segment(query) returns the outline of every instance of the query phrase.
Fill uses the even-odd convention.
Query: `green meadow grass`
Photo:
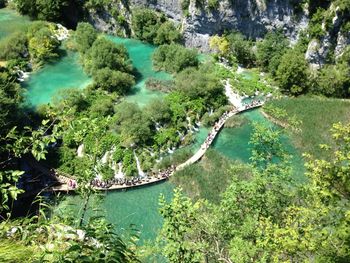
[[[175,176],[171,176],[171,182],[183,189],[186,194],[194,200],[202,198],[209,200],[210,202],[217,203],[221,200],[221,194],[225,191],[234,175],[243,178],[249,175],[249,168],[245,165],[229,159],[224,156],[217,151],[212,149],[209,149],[201,161],[198,163],[191,165],[180,171],[176,172]]]
[[[270,105],[284,109],[285,109],[289,116],[295,115],[297,119],[302,121],[301,127],[301,132],[297,132],[290,130],[291,136],[297,148],[298,148],[304,153],[309,153],[318,158],[326,158],[328,154],[320,149],[319,144],[326,144],[334,147],[334,145],[331,134],[332,124],[340,122],[346,125],[350,120],[350,100],[330,99],[315,97],[300,97],[296,98],[283,98],[269,102]]]

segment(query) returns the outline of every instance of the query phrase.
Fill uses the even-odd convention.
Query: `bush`
[[[25,34],[21,32],[16,32],[14,33],[13,33],[8,37],[4,39],[0,42],[0,59],[8,60],[17,59],[22,59],[27,56],[28,48],[28,42],[27,38]]]
[[[229,35],[227,37],[230,47],[230,53],[232,53],[237,60],[237,62],[241,64],[246,67],[252,67],[255,63],[256,58],[252,48],[253,46],[253,42],[248,40],[240,33],[235,32],[237,33],[232,33]]]
[[[312,92],[316,94],[321,94],[321,95],[337,97],[341,98],[345,97],[349,97],[350,76],[350,72],[349,67],[346,63],[340,63],[336,65],[327,65],[322,68],[318,73],[316,77],[313,82],[312,88]]]
[[[180,42],[182,37],[180,33],[175,27],[174,24],[170,21],[168,21],[161,24],[157,31],[156,36],[153,42],[155,43],[153,44],[160,45],[167,44],[176,43]]]
[[[181,41],[181,35],[172,22],[167,20],[164,15],[161,14],[149,9],[138,9],[133,12],[132,21],[132,27],[135,37],[143,41],[159,45],[173,43]]]
[[[187,49],[179,44],[172,44],[168,45],[163,45],[157,48],[152,57],[154,67],[158,70],[163,70],[167,71],[171,73],[176,73],[188,67],[197,67],[199,62],[197,56],[198,54],[196,50]]]
[[[68,5],[69,1],[65,0],[14,0],[15,5],[17,10],[22,14],[28,15],[33,18],[42,20],[53,21],[58,21],[62,16],[63,8]]]
[[[226,97],[223,93],[223,86],[216,74],[211,64],[204,64],[199,67],[199,69],[191,68],[186,69],[178,74],[175,81],[176,87],[178,91],[191,99],[191,109],[198,113],[208,110],[202,107],[211,107],[216,108],[226,104]]]
[[[53,29],[51,24],[40,21],[32,23],[28,30],[28,35],[29,43],[28,45],[31,58],[35,62],[44,62],[58,56],[58,50],[60,43],[54,35]]]
[[[95,87],[100,88],[109,92],[115,92],[120,95],[126,94],[131,88],[135,83],[135,80],[133,76],[127,73],[126,73],[119,71],[114,71],[108,68],[103,68],[93,73],[94,80],[95,82]]]
[[[284,35],[280,32],[270,32],[266,34],[266,35],[263,41],[257,43],[257,62],[260,67],[264,70],[269,72],[274,76],[276,72],[281,58],[285,52],[288,47],[288,41]]]
[[[90,24],[86,23],[79,23],[76,30],[74,37],[75,37],[76,48],[79,52],[84,53],[85,53],[90,49],[94,42],[97,38],[97,33],[96,31]]]
[[[92,74],[98,70],[104,68],[108,68],[112,70],[119,70],[119,71],[131,73],[133,68],[128,55],[126,48],[122,45],[117,45],[111,41],[105,38],[98,38],[93,44],[89,51],[85,54],[84,59],[84,67],[86,71],[90,74]]]
[[[308,87],[308,65],[306,61],[303,53],[296,49],[291,49],[282,57],[279,65],[276,74],[280,87],[283,91],[289,93],[293,95],[299,95],[306,92]]]

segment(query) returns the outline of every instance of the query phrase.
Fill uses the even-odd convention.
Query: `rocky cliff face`
[[[291,2],[298,2],[294,0],[219,0],[219,6],[211,11],[206,4],[201,7],[195,5],[196,0],[190,0],[190,5],[185,15],[181,7],[181,0],[116,0],[113,4],[126,19],[126,22],[131,22],[131,10],[138,7],[146,7],[162,12],[169,18],[179,25],[180,25],[184,35],[184,39],[186,47],[195,47],[205,52],[210,50],[209,43],[210,36],[228,31],[236,30],[251,38],[256,39],[263,37],[267,31],[277,29],[282,30],[287,37],[289,37],[293,44],[297,41],[299,33],[307,28],[309,20],[307,11],[299,11],[297,15]],[[341,31],[340,29],[344,18],[337,15],[337,7],[330,6],[334,9],[334,17],[330,28],[321,40],[313,40],[310,42],[306,57],[312,67],[317,68],[324,64],[330,54],[334,51],[335,57],[339,57],[350,43],[350,33]],[[110,7],[106,7],[105,9],[98,12],[90,13],[90,22],[94,24],[99,30],[110,33],[119,33],[129,36],[131,32],[129,27],[120,27],[120,23],[111,14]]]
[[[295,42],[299,32],[307,27],[308,20],[306,14],[295,16],[290,0],[238,0],[234,1],[228,0],[221,0],[218,8],[211,10],[206,6],[201,7],[195,6],[195,1],[191,1],[187,15],[184,14],[181,8],[181,0],[129,0],[130,10],[136,7],[142,6],[161,11],[174,21],[182,26],[186,46],[199,48],[203,51],[209,51],[209,37],[216,34],[220,34],[229,30],[236,30],[241,32],[247,36],[254,38],[261,38],[268,30],[275,29],[280,29]],[[104,31],[111,32],[116,29],[117,25],[116,21],[111,17],[107,9],[106,11],[91,15],[91,20],[96,27]],[[130,16],[125,11],[126,18]],[[124,6],[120,10],[127,10]]]
[[[307,60],[312,68],[317,69],[327,62],[327,60],[332,59],[331,56],[336,60],[343,54],[345,50],[350,44],[350,32],[342,30],[342,25],[344,25],[349,19],[350,14],[341,14],[338,7],[331,5],[329,9],[329,13],[333,14],[332,19],[330,25],[326,26],[326,22],[323,22],[322,27],[325,32],[324,36],[319,39],[313,39],[309,44],[308,49],[305,56]]]

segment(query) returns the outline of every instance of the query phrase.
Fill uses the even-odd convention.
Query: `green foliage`
[[[188,13],[188,9],[190,4],[190,0],[181,0],[181,8],[184,14],[187,15]]]
[[[209,149],[206,153],[201,162],[185,167],[182,171],[177,171],[175,175],[171,178],[171,182],[183,189],[185,194],[193,200],[205,199],[214,204],[218,204],[220,202],[222,194],[231,183],[232,173],[243,178],[248,174],[250,174],[250,167],[231,160],[225,157],[215,150]]]
[[[348,125],[335,124],[332,129],[337,148],[330,159],[326,160],[310,160],[307,165],[307,172],[310,182],[307,186],[303,188],[301,194],[305,196],[304,202],[299,202],[292,206],[288,207],[283,215],[283,219],[277,224],[272,224],[269,219],[262,223],[262,227],[261,231],[266,233],[262,243],[266,249],[274,248],[274,257],[277,260],[287,260],[292,259],[296,261],[306,261],[312,256],[317,262],[345,262],[349,255],[348,243],[342,241],[349,240],[349,232],[346,230],[349,226],[349,200],[348,196],[349,190],[348,166],[349,162],[348,157],[349,141],[348,141],[350,129]]]
[[[304,57],[303,53],[296,49],[292,49],[284,54],[278,67],[276,74],[277,80],[278,78],[280,88],[285,92],[294,95],[298,95],[306,92],[308,87],[308,65]]]
[[[17,10],[22,14],[28,15],[35,19],[51,21],[57,21],[61,18],[64,7],[68,5],[69,2],[66,0],[34,0],[36,1],[28,0],[15,0],[14,2]]]
[[[272,104],[265,104],[264,107],[264,112],[271,116],[275,119],[282,122],[283,125],[284,123],[286,127],[290,127],[295,131],[300,131],[300,128],[302,124],[302,121],[298,119],[296,115],[290,116],[289,115],[285,109],[273,106]]]
[[[257,64],[264,70],[270,72],[273,76],[276,72],[280,61],[288,46],[288,41],[285,37],[281,32],[268,32],[262,42],[257,42]]]
[[[272,93],[270,94],[275,94],[277,89],[269,84],[268,83],[269,79],[266,78],[254,70],[249,70],[251,71],[247,71],[240,74],[232,74],[232,78],[230,81],[230,83],[235,91],[242,95],[254,96],[257,91],[258,91],[265,94]]]
[[[127,73],[126,73],[119,71],[112,70],[108,68],[102,68],[104,69],[100,69],[95,72],[93,72],[94,80],[94,86],[103,90],[110,92],[115,92],[120,95],[126,94],[131,88],[135,83],[135,80],[133,76]]]
[[[2,128],[0,134],[2,136],[6,134],[15,122],[18,111],[19,104],[22,102],[21,90],[20,85],[15,82],[15,76],[10,73],[9,70],[0,67],[0,106],[1,104],[0,113],[0,125]]]
[[[128,147],[146,142],[151,135],[150,124],[149,120],[143,117],[143,115],[140,109],[136,104],[124,102],[116,106],[115,113],[117,129],[121,135],[121,140],[124,146]]]
[[[198,263],[202,262],[204,258],[200,250],[204,249],[203,245],[192,240],[188,239],[192,230],[192,226],[196,224],[199,206],[195,204],[194,206],[190,199],[182,195],[181,190],[175,190],[173,198],[170,204],[167,204],[163,195],[160,199],[160,203],[161,207],[160,212],[164,219],[162,230],[160,235],[161,241],[165,242],[164,248],[162,250],[163,255],[171,262],[178,263],[186,262],[191,263]]]
[[[188,67],[194,67],[198,66],[197,51],[188,49],[180,45],[176,44],[171,44],[169,45],[163,45],[157,48],[152,57],[154,67],[158,70],[163,70],[167,71],[171,73],[176,73]]]
[[[0,59],[8,60],[19,59],[24,59],[27,54],[28,50],[28,41],[26,35],[22,32],[14,32],[8,37],[4,39],[0,42]]]
[[[272,115],[283,121],[287,121],[290,126],[294,125],[287,119],[292,118],[299,122],[299,129],[303,132],[294,132],[297,130],[287,129],[290,133],[292,139],[295,144],[300,150],[302,152],[306,152],[311,154],[317,158],[329,158],[332,156],[327,156],[328,152],[323,151],[319,146],[321,144],[327,144],[334,148],[335,146],[330,133],[328,132],[331,128],[334,122],[341,122],[345,123],[350,122],[350,117],[349,108],[350,104],[346,101],[334,99],[325,99],[314,97],[306,97],[302,96],[297,98],[283,98],[269,102],[264,107],[271,105],[274,108],[278,108],[284,110],[289,117],[280,119],[277,115]]]
[[[97,38],[97,32],[90,24],[82,22],[80,23],[79,23],[75,32],[74,37],[76,45],[77,50],[81,53],[83,54],[87,52],[93,44],[94,42]]]
[[[181,41],[181,35],[172,22],[167,20],[165,16],[152,10],[148,9],[137,9],[133,11],[132,22],[132,27],[135,37],[143,41],[159,45],[175,43]]]
[[[157,31],[156,37],[154,39],[154,44],[159,45],[175,43],[181,42],[180,41],[182,37],[180,33],[176,28],[173,23],[174,22],[169,21],[165,21],[167,22],[162,23]]]
[[[246,39],[241,33],[237,32],[229,34],[226,38],[229,42],[230,48],[230,55],[232,54],[236,59],[239,64],[241,64],[246,67],[252,67],[255,63],[256,58],[252,48],[254,46],[253,45],[252,41]]]
[[[311,38],[314,38],[319,39],[323,36],[324,36],[326,32],[322,28],[322,24],[324,20],[325,16],[325,10],[321,8],[320,8],[318,9],[317,9],[316,13],[314,13],[310,21],[310,24],[308,29],[308,33],[309,33]]]
[[[91,48],[87,51],[84,57],[84,67],[86,71],[90,74],[92,74],[99,69],[108,68],[112,70],[118,70],[122,72],[128,72],[128,73],[132,72],[133,67],[129,59],[128,54],[126,48],[122,45],[117,45],[111,41],[103,37],[96,39]]]
[[[26,252],[26,260],[32,262],[100,262],[104,261],[109,262],[139,262],[135,254],[135,249],[134,236],[124,240],[114,231],[114,227],[106,222],[101,216],[92,216],[82,225],[78,226],[79,218],[74,215],[53,216],[49,219],[45,218],[45,210],[40,210],[39,216],[21,218],[16,220],[10,220],[2,221],[0,225],[0,254],[2,259],[9,259],[5,262],[22,262]],[[8,254],[9,244],[11,244],[12,252]]]
[[[311,91],[313,93],[328,96],[336,97],[340,98],[349,97],[350,77],[350,70],[348,64],[344,63],[339,63],[335,65],[327,65],[322,68],[313,80]]]
[[[45,22],[38,21],[33,23],[28,30],[28,46],[30,55],[32,60],[36,63],[45,62],[49,60],[58,56],[58,48],[60,43],[54,35],[54,29],[52,25]]]
[[[208,0],[208,5],[209,9],[214,10],[218,8],[219,6],[219,1],[221,0]]]
[[[251,158],[250,158],[256,168],[264,170],[273,163],[278,163],[284,161],[286,158],[286,153],[284,152],[280,138],[281,136],[281,132],[261,124],[255,123],[253,129],[253,133],[249,142],[252,146],[252,154]]]
[[[212,107],[217,108],[226,104],[226,98],[223,92],[223,88],[222,84],[213,69],[211,64],[204,64],[197,69],[193,68],[189,68],[179,73],[176,77],[175,81],[176,89],[192,100],[196,108],[194,108],[195,112],[200,113],[207,107]],[[187,80],[191,80],[190,82]]]

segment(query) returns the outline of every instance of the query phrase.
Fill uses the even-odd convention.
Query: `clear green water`
[[[0,9],[0,39],[1,39],[7,36],[16,31],[21,30],[25,30],[26,27],[30,24],[30,20],[28,17],[19,15],[16,11],[6,8],[2,8],[4,9]]]
[[[46,65],[38,71],[33,73],[28,80],[23,83],[23,87],[27,90],[25,94],[27,104],[31,106],[36,106],[49,103],[54,98],[58,96],[61,90],[69,88],[84,88],[92,81],[84,72],[81,66],[78,62],[78,53],[68,52],[56,62]]]
[[[145,88],[145,83],[148,78],[154,78],[162,80],[168,80],[172,78],[170,74],[161,71],[159,72],[154,71],[152,65],[152,55],[156,47],[142,42],[134,39],[128,39],[112,36],[108,36],[109,39],[118,44],[123,44],[127,49],[134,66],[140,74],[140,76],[137,81],[137,83],[133,89],[131,94],[126,99],[131,102],[135,102],[141,106],[147,105],[151,101],[156,98],[164,96],[164,93],[156,91],[151,91]]]
[[[248,163],[251,156],[251,151],[252,149],[249,143],[253,130],[253,126],[254,122],[264,123],[266,125],[276,127],[262,115],[258,109],[242,113],[246,117],[248,121],[247,123],[239,127],[231,128],[224,128],[214,142],[212,147],[225,156],[233,160],[242,161],[240,162]],[[295,179],[300,182],[303,182],[304,178],[303,173],[304,173],[303,160],[301,155],[293,145],[287,135],[283,134],[281,139],[285,150],[291,155],[291,162]],[[210,129],[205,128],[201,128],[199,132],[196,136],[196,142],[193,147],[198,150],[200,146],[205,139]]]
[[[162,224],[162,219],[158,213],[159,207],[159,198],[162,193],[168,201],[171,199],[173,187],[169,182],[164,182],[152,186],[144,187],[126,191],[115,191],[104,194],[101,202],[97,202],[97,198],[90,199],[90,208],[94,209],[97,208],[104,214],[109,222],[115,225],[118,232],[122,234],[130,232],[130,228],[137,229],[140,233],[140,241],[153,240],[155,239]],[[65,200],[59,204],[58,209],[62,211],[73,212],[75,216],[80,217],[80,214],[77,210],[81,209],[82,203],[79,196],[66,196]]]

